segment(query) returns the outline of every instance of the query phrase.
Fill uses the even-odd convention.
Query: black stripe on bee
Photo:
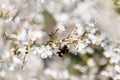
[[[65,57],[65,56],[69,51],[69,49],[67,45],[65,45],[61,48],[60,46],[59,50],[61,51],[57,52],[57,55],[60,57]]]

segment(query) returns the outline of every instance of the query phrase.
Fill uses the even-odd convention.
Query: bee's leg
[[[59,50],[62,50],[61,46],[59,46]]]

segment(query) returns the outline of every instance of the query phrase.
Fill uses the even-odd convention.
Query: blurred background
[[[23,47],[26,47],[23,45],[27,40],[26,35],[28,34],[27,30],[41,31],[39,34],[38,39],[35,40],[35,45],[39,45],[44,43],[49,40],[49,36],[47,34],[53,33],[59,24],[66,26],[67,30],[56,35],[61,39],[62,39],[68,35],[69,31],[71,31],[73,26],[77,23],[83,24],[84,26],[93,25],[98,29],[99,33],[103,33],[108,37],[109,41],[114,43],[113,46],[119,45],[120,33],[120,0],[0,0],[0,80],[113,80],[113,77],[116,76],[116,75],[113,70],[114,65],[110,63],[110,58],[108,58],[102,53],[104,53],[104,49],[99,46],[94,45],[90,45],[82,52],[85,54],[81,54],[75,55],[74,53],[70,52],[63,58],[61,58],[55,55],[49,58],[43,59],[38,55],[28,54],[26,57],[27,61],[24,66],[23,64],[21,67],[21,61],[19,58],[23,57],[23,55],[18,55],[21,53],[17,52],[12,53],[11,51],[13,48],[17,50],[19,45],[21,48],[21,52],[24,52]],[[32,33],[28,36],[34,41],[33,37],[38,34],[36,33]]]

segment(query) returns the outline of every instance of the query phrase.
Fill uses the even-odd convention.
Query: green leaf
[[[20,55],[21,53],[22,52],[18,51],[18,49],[16,49],[13,51],[15,55]]]
[[[52,40],[56,40],[58,38],[53,34],[55,33],[50,33],[52,34],[49,34],[50,39]]]
[[[54,18],[51,13],[46,10],[45,9],[42,13],[44,18],[44,24],[46,28],[50,27],[49,28],[54,26],[56,23],[55,19]]]

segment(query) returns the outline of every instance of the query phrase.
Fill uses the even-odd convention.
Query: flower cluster
[[[110,80],[111,78],[115,80],[120,80],[120,52],[119,41],[115,43],[105,36],[106,35],[97,29],[100,29],[96,27],[100,26],[96,19],[100,18],[97,12],[96,5],[100,2],[96,0],[93,1],[89,0],[28,0],[0,0],[0,80],[25,80],[23,79],[32,80],[54,80],[52,79],[61,80],[79,80],[81,77],[81,80]]]

